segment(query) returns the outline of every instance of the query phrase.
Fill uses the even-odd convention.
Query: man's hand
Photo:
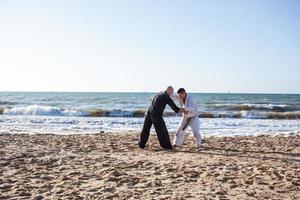
[[[178,112],[183,113],[185,112],[185,109],[184,108],[180,108]]]
[[[183,110],[185,111],[182,113],[187,114],[190,112],[185,110]]]
[[[189,112],[190,111],[186,111],[184,108],[180,108],[178,112],[181,113],[188,114]]]

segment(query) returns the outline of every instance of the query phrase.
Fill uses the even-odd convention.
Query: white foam
[[[242,104],[215,104],[214,106],[218,108],[222,108],[233,107],[231,108],[237,107],[246,106],[250,108],[264,109],[271,110],[275,107],[286,108],[286,107],[290,107],[290,105],[284,104],[270,104],[272,103],[266,104],[260,104],[248,103],[244,103]]]
[[[240,114],[241,112],[241,116],[242,118],[251,119],[267,119],[268,116],[267,115],[265,112],[248,111],[247,111],[241,111]]]
[[[24,106],[9,108],[5,109],[3,112],[4,115],[30,115],[49,116],[79,116],[84,115],[84,113],[80,111],[73,110],[61,109],[57,107],[48,106],[36,105],[31,105],[29,106]]]
[[[13,132],[8,130],[0,130],[0,134],[7,135],[13,134]]]
[[[112,117],[132,117],[133,115],[134,114],[130,111],[122,110],[111,110],[109,116]]]
[[[33,115],[29,116],[25,115],[0,115],[0,130],[3,130],[3,134],[26,133],[36,133],[69,134],[98,133],[102,131],[109,132],[139,131],[142,129],[144,118],[106,117],[101,118],[97,117],[77,117],[69,116],[71,117],[59,116],[41,116]],[[201,124],[200,131],[204,136],[225,136],[242,135],[277,134],[289,134],[291,133],[300,134],[300,120],[282,120],[260,119],[246,119],[214,118],[212,119],[200,119]],[[170,117],[165,119],[168,130],[172,133],[176,131],[181,119],[180,117]],[[190,127],[186,131],[191,132]],[[13,130],[12,132],[7,130]]]

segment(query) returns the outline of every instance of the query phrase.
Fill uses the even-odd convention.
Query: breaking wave
[[[18,107],[0,107],[0,114],[5,115],[29,115],[52,116],[73,116],[96,117],[144,117],[145,113],[145,110],[128,110],[114,109],[110,110],[98,109],[68,109],[56,107],[49,106],[33,105],[28,106]],[[248,104],[242,110],[234,111],[224,111],[200,112],[199,115],[200,118],[235,118],[258,119],[300,119],[300,111],[290,111],[286,112],[280,111],[275,112],[270,110],[266,111],[252,109],[244,109],[246,107],[250,108]],[[165,116],[169,117],[180,116],[180,114],[176,114],[172,112],[165,112]]]
[[[246,111],[242,111],[240,112],[220,112],[216,113],[206,112],[201,112],[199,115],[200,118],[236,118],[255,119],[300,119],[300,111],[296,112],[283,112],[285,113],[279,112],[264,112]]]
[[[283,105],[275,104],[211,104],[213,105],[208,105],[208,107],[222,110],[233,111],[265,111],[282,112],[286,112],[299,111],[300,109],[300,107],[295,107],[290,105],[282,104]]]
[[[75,110],[63,109],[57,107],[47,106],[35,105],[32,105],[28,106],[21,107],[5,108],[1,110],[0,109],[0,114],[2,111],[2,114],[7,115],[31,115],[50,116],[79,116],[83,115],[83,113]]]

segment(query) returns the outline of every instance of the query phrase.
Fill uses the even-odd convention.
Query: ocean
[[[0,133],[15,134],[13,133],[44,134],[76,134],[109,132],[140,131],[142,127],[144,114],[154,94],[155,93],[86,93],[82,92],[78,93],[74,92],[0,92]],[[240,135],[279,134],[300,134],[300,94],[231,94],[193,93],[191,94],[198,104],[201,127],[201,134],[205,136],[229,136]],[[165,112],[165,120],[170,133],[175,131],[180,121],[181,115],[173,113],[168,107]]]

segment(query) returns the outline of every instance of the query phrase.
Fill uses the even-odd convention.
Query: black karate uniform
[[[163,118],[163,113],[165,108],[167,104],[177,113],[179,109],[171,98],[167,93],[168,92],[161,92],[157,94],[156,94],[151,103],[148,109],[146,114],[142,131],[140,135],[139,147],[144,148],[148,140],[152,124],[153,124],[161,147],[167,149],[173,149],[171,144],[170,141],[169,134],[164,121]]]

